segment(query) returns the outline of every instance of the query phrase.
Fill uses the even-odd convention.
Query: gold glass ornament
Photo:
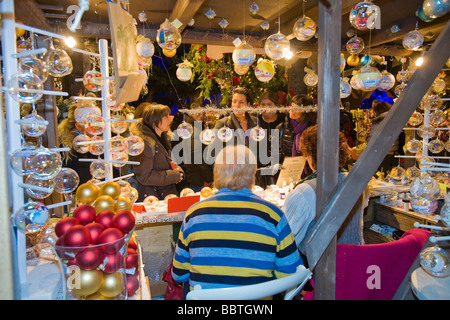
[[[85,182],[87,183],[82,184],[77,188],[76,195],[78,202],[86,204],[92,203],[98,197],[99,193],[99,187],[89,182]]]
[[[131,211],[132,205],[132,204],[131,200],[127,197],[123,196],[119,196],[116,201],[115,207],[113,211],[118,212],[122,210],[126,210]]]
[[[113,211],[114,209],[115,204],[114,200],[111,196],[107,195],[100,195],[95,201],[93,205],[97,214],[103,211]]]
[[[99,196],[100,195],[108,195],[115,200],[116,199],[120,196],[121,191],[120,186],[117,182],[111,181],[103,184],[100,188]]]
[[[360,60],[358,56],[359,55],[355,55],[354,54],[350,55],[347,59],[347,64],[350,66],[356,66],[358,65]]]
[[[108,274],[104,274],[103,279],[103,281],[99,290],[99,293],[104,296],[107,297],[111,298],[116,296],[120,294],[124,288],[125,284],[124,277],[122,273],[116,272],[117,273]]]
[[[102,295],[97,291],[97,292],[86,297],[85,300],[112,300],[112,298],[108,297],[106,297]]]
[[[83,296],[91,295],[99,290],[102,284],[103,276],[103,272],[97,269],[93,270],[86,270],[80,269],[80,278],[79,287],[78,289],[78,283],[75,283],[72,292],[78,295]]]
[[[163,50],[163,54],[167,57],[171,57],[175,56],[176,52],[176,49],[169,50],[169,49],[164,48]]]

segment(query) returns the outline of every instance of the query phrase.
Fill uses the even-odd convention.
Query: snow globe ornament
[[[360,53],[364,50],[365,45],[363,39],[357,36],[355,36],[353,37],[347,41],[346,46],[346,50],[352,55],[356,55]]]
[[[191,136],[193,132],[193,128],[192,125],[191,125],[185,121],[184,121],[176,128],[178,136],[182,138],[183,139],[189,139]]]
[[[275,66],[273,62],[267,59],[264,59],[260,58],[257,63],[254,70],[255,75],[258,80],[262,82],[267,82],[271,80],[275,74]]]
[[[446,277],[450,275],[450,267],[449,263],[448,254],[445,250],[436,245],[436,246],[425,248],[420,254],[420,264],[423,269],[428,273],[433,276],[438,277]]]
[[[28,200],[21,208],[14,213],[12,221],[14,226],[24,233],[33,233],[38,232],[44,229],[49,218],[50,217],[49,210],[43,203],[30,200]]]
[[[22,117],[22,120],[26,120],[30,122],[25,123],[21,123],[20,126],[22,131],[26,136],[33,137],[38,137],[45,133],[47,126],[45,123],[45,119],[44,118],[33,111],[32,113]]]
[[[349,96],[350,96],[352,89],[348,81],[349,81],[348,78],[341,78],[340,81],[340,97],[341,99],[346,98]]]
[[[279,32],[277,33],[272,35],[268,37],[265,43],[264,49],[266,54],[270,59],[277,60],[282,59],[290,50],[290,42],[287,37]]]
[[[379,13],[378,7],[367,1],[356,4],[351,10],[349,16],[349,20],[352,26],[359,30],[373,29],[374,26]]]
[[[422,33],[421,32],[417,30],[413,30],[405,35],[402,41],[403,46],[405,49],[412,50],[418,50],[422,45],[424,41],[424,37]]]
[[[242,66],[250,66],[255,60],[256,54],[254,48],[250,45],[244,40],[233,50],[232,58],[235,65]]]
[[[377,68],[371,67],[370,65],[366,65],[360,69],[360,71],[358,74],[358,80],[360,88],[360,90],[368,92],[368,91],[372,91],[376,89],[381,81],[382,77],[381,73],[380,72]]]
[[[94,70],[90,70],[85,73],[83,77],[83,84],[86,89],[92,92],[100,92],[105,82],[104,81],[103,75],[98,71]]]
[[[39,77],[33,73],[23,73],[21,74],[17,74],[12,76],[7,83],[7,91],[15,101],[22,103],[33,103],[40,99],[43,95],[43,83]]]
[[[192,72],[191,68],[194,66],[188,61],[186,59],[185,61],[179,64],[177,64],[178,68],[176,72],[176,75],[179,80],[184,82],[187,81],[191,80],[192,76]]]
[[[377,88],[380,90],[385,91],[390,90],[395,84],[395,77],[391,73],[386,70],[385,70],[381,72],[381,76],[382,76],[381,80]]]
[[[316,32],[316,25],[313,19],[310,18],[306,16],[303,16],[296,21],[293,27],[293,33],[296,38],[301,41],[306,41],[312,38]]]
[[[106,160],[102,159],[96,159],[90,164],[89,169],[91,174],[95,179],[99,179],[100,180],[105,179],[108,175],[110,171],[110,166],[109,164]]]
[[[171,51],[177,49],[180,45],[182,40],[181,35],[178,29],[167,19],[160,25],[160,29],[157,30],[157,35],[156,39],[159,46],[164,49]]]

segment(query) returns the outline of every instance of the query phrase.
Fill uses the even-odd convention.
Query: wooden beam
[[[171,22],[175,19],[177,19],[184,24],[179,28],[180,34],[184,30],[189,23],[205,1],[206,0],[178,0],[173,8],[173,9],[169,18]]]
[[[370,139],[366,148],[360,156],[344,182],[334,196],[312,231],[307,236],[306,250],[310,267],[315,267],[328,245],[332,240],[366,186],[407,122],[409,118],[418,105],[449,57],[450,51],[450,23],[449,21],[425,57],[425,61],[421,68],[416,70],[403,93],[394,104],[389,113],[376,132],[374,137]]]
[[[316,222],[325,210],[328,203],[338,186],[339,165],[338,161],[339,147],[339,110],[340,88],[340,59],[341,11],[342,1],[338,0],[331,3],[319,2],[319,56],[318,75],[319,79],[318,86],[318,131],[317,164],[316,213]],[[334,239],[330,244],[315,269],[315,300],[330,300],[335,298],[336,243]]]

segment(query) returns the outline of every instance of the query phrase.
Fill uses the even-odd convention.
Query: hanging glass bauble
[[[93,136],[91,139],[89,146],[89,153],[93,154],[94,155],[100,155],[104,153],[104,143],[102,142],[103,138],[102,136]]]
[[[188,61],[187,60],[182,63],[178,64],[177,63],[178,68],[176,72],[176,74],[177,78],[181,81],[187,81],[191,80],[192,76],[192,69],[191,71],[192,64]]]
[[[31,44],[29,40],[30,39],[18,39],[16,44],[16,48],[17,52],[18,53],[31,50]]]
[[[58,173],[54,179],[55,191],[59,193],[66,194],[73,192],[78,186],[80,181],[80,179],[78,173],[74,170],[70,168],[62,168],[60,172]]]
[[[19,73],[32,73],[38,76],[44,84],[48,77],[48,72],[47,68],[45,64],[42,60],[32,56],[28,56],[30,57],[25,57],[20,59],[18,62],[18,67]]]
[[[425,164],[425,162],[431,163],[435,163],[435,160],[433,158],[429,157],[420,157],[418,160],[420,169],[425,168],[433,168],[436,166],[433,164]],[[419,156],[421,155],[417,155],[415,156]]]
[[[83,105],[76,108],[74,112],[74,118],[77,123],[84,124],[87,122],[87,119],[96,116],[101,116],[102,112],[100,108],[96,106],[87,106]]]
[[[353,66],[353,67],[358,65],[359,64],[359,60],[360,60],[358,56],[355,54],[351,54],[347,59],[347,63],[349,66]]]
[[[47,67],[49,74],[54,77],[63,77],[69,75],[73,70],[72,60],[65,50],[59,48],[55,48],[52,46],[45,56],[45,63]]]
[[[207,128],[200,133],[200,140],[203,144],[208,145],[209,145],[214,142],[215,138],[215,135],[214,130]]]
[[[46,180],[54,178],[60,171],[62,167],[62,162],[60,153],[51,150],[43,147],[41,147],[34,150],[29,156],[26,160],[26,167],[36,179]]]
[[[242,75],[246,74],[249,70],[249,66],[242,66],[234,65],[234,70],[238,75]]]
[[[125,107],[125,103],[120,103],[122,104],[109,105],[110,112],[111,111],[116,112],[120,111]]]
[[[45,122],[45,119],[41,116],[34,112],[31,113],[21,118],[24,120],[30,121],[30,123],[24,123],[20,124],[21,129],[23,133],[27,136],[34,137],[38,137],[45,133],[46,129],[47,129],[47,125],[43,123],[38,123],[38,121],[41,122]]]
[[[395,78],[392,74],[385,70],[381,72],[382,77],[377,89],[384,91],[389,90],[394,87],[395,82]]]
[[[435,136],[437,131],[436,132],[436,128],[432,126],[428,126],[422,125],[421,127],[420,125],[418,132],[417,132],[420,137],[429,139]]]
[[[267,82],[271,80],[274,77],[275,73],[275,66],[273,62],[267,59],[264,59],[260,58],[257,63],[254,70],[255,75],[258,80],[262,82]]]
[[[46,226],[50,216],[49,210],[43,203],[30,200],[28,200],[23,206],[14,213],[12,221],[13,225],[21,231],[25,233],[34,233],[43,230]]]
[[[235,65],[242,66],[249,66],[254,62],[256,55],[254,48],[250,45],[244,40],[233,50],[232,58]]]
[[[435,92],[437,94],[443,93],[444,92],[446,87],[446,83],[444,79],[439,77],[437,77],[433,83],[431,87],[434,93]]]
[[[163,54],[167,57],[174,57],[176,54],[176,49],[170,49],[164,48],[163,50]]]
[[[301,41],[306,41],[312,38],[314,35],[316,31],[316,25],[313,19],[310,18],[306,16],[303,16],[296,21],[293,27],[293,33],[296,38]]]
[[[111,137],[109,141],[109,149],[112,153],[115,152],[121,152],[126,151],[127,147],[127,142],[126,138],[119,135],[113,137]]]
[[[26,195],[34,199],[42,199],[46,198],[51,195],[54,189],[54,184],[53,180],[46,180],[36,179],[34,176],[30,175],[25,179],[25,184],[49,189],[46,191],[42,190],[37,190],[33,188],[26,188],[25,191]]]
[[[250,135],[251,139],[258,142],[264,139],[266,134],[265,135],[265,130],[258,125],[254,127],[250,130]]]
[[[423,269],[429,274],[435,277],[446,277],[450,275],[449,255],[445,250],[436,245],[436,246],[425,248],[420,254],[420,264]]]
[[[227,142],[231,140],[233,136],[233,132],[230,128],[225,126],[225,127],[220,128],[217,133],[217,137],[223,142]]]
[[[349,16],[349,20],[353,27],[359,30],[373,29],[374,26],[379,13],[378,11],[378,7],[369,2],[365,1],[359,3],[354,6],[350,12]]]
[[[139,69],[144,69],[149,68],[152,64],[152,57],[144,57],[138,56],[137,59],[137,61]],[[172,50],[175,51],[176,54],[176,50]],[[164,48],[163,51],[165,50]]]
[[[408,70],[406,71],[399,71],[396,76],[396,80],[399,82],[408,82],[411,78],[414,72]]]
[[[228,26],[229,22],[225,19],[224,18],[217,24],[223,29],[224,29]]]
[[[363,66],[370,65],[372,62],[372,58],[368,55],[364,55],[364,56],[360,58],[360,64]]]
[[[141,137],[134,135],[127,137],[127,153],[131,156],[136,156],[142,153],[144,149],[145,145],[144,141]]]
[[[102,74],[98,71],[94,70],[90,70],[85,73],[83,77],[83,84],[86,89],[92,92],[100,92],[105,82]]]
[[[157,30],[157,35],[156,39],[159,46],[164,49],[172,51],[176,49],[180,46],[182,39],[179,29],[172,25],[168,19],[165,19],[164,23],[160,25],[160,29]]]
[[[256,14],[259,10],[259,6],[254,2],[253,1],[249,8],[249,10],[252,14]]]
[[[420,125],[423,121],[423,117],[422,113],[415,111],[414,111],[410,118],[409,117],[408,124],[412,126],[416,126]]]
[[[436,109],[430,116],[430,124],[432,124],[434,126],[438,126],[443,123],[446,119],[446,115],[444,111],[440,109]]]
[[[407,83],[400,83],[400,84],[396,86],[394,90],[394,94],[398,97],[402,94],[405,89],[407,85]]]
[[[422,45],[424,41],[424,37],[422,33],[421,32],[417,30],[413,30],[405,35],[402,41],[403,47],[406,49],[411,50],[415,50],[419,49]]]
[[[24,73],[18,74],[12,76],[7,83],[7,91],[15,101],[22,103],[32,104],[38,100],[43,96],[43,84],[41,80],[38,76],[33,73]]]
[[[103,134],[104,130],[105,130],[106,124],[105,120],[100,116],[91,116],[86,119],[86,133],[97,136]]]
[[[438,138],[435,139],[429,142],[428,147],[428,149],[429,151],[436,154],[441,152],[443,151],[445,147],[444,146],[444,142]]]
[[[411,195],[415,195],[421,197],[425,197],[431,200],[436,200],[440,194],[440,190],[439,183],[426,172],[422,172],[420,177],[416,179],[411,183],[410,187],[410,191]]]
[[[89,150],[89,146],[88,142],[92,141],[90,140],[92,139],[88,136],[83,134],[80,134],[75,137],[72,143],[72,148],[77,152],[83,154],[87,153]]]
[[[101,180],[106,178],[110,172],[110,166],[108,162],[106,160],[102,159],[96,159],[90,164],[89,168],[90,172],[93,177],[93,178]]]
[[[127,152],[126,151],[122,151],[120,152],[113,152],[111,153],[111,157],[112,163],[111,161],[112,166],[117,167],[115,168],[120,168],[126,165],[126,163],[125,162],[129,160],[129,157]]]
[[[306,85],[312,87],[316,85],[317,85],[318,81],[318,77],[316,73],[313,71],[309,72],[307,72],[304,77],[303,80]]]
[[[137,55],[142,58],[151,58],[154,54],[155,49],[153,43],[150,39],[146,38],[141,39],[143,40],[137,42],[136,47]]]
[[[364,41],[363,39],[357,36],[355,36],[353,37],[347,41],[346,46],[346,50],[352,55],[356,55],[362,52],[363,51],[365,46]]]
[[[422,141],[418,140],[414,138],[410,140],[405,144],[405,146],[406,150],[412,153],[414,153],[418,152],[422,150]]]
[[[360,71],[357,76],[358,76],[358,80],[360,88],[360,90],[365,91],[372,91],[376,89],[381,81],[382,77],[381,73],[380,72],[377,68],[371,67],[370,65],[366,65],[360,69]]]
[[[426,109],[433,110],[438,110],[442,106],[443,102],[440,96],[432,94],[426,94],[422,99],[419,105],[419,108],[423,110],[428,110]]]
[[[33,144],[29,143],[25,143],[18,149],[14,150],[10,157],[10,163],[11,167],[16,174],[20,176],[27,175],[31,174],[31,172],[26,166],[26,160],[32,153],[36,148]]]
[[[343,99],[348,97],[349,96],[350,96],[352,89],[348,81],[348,78],[347,78],[342,79],[341,77],[340,82],[340,98]]]
[[[290,50],[290,42],[287,37],[279,32],[274,34],[273,34],[266,39],[265,46],[264,45],[266,55],[271,59],[276,60],[282,59]]]
[[[193,132],[193,128],[191,124],[190,124],[185,121],[183,121],[177,128],[177,135],[183,139],[189,139],[191,136]]]
[[[358,73],[354,74],[350,80],[350,83],[351,87],[355,90],[359,90],[360,89],[360,85],[358,77]]]
[[[429,17],[435,19],[444,15],[448,12],[450,11],[450,1],[446,0],[424,0],[422,6],[424,14]]]
[[[409,167],[405,172],[406,177],[407,176],[409,180],[412,180],[420,176],[421,172],[420,169],[415,166],[411,166],[413,167]]]
[[[111,127],[111,131],[114,133],[119,134],[123,133],[127,130],[128,126],[127,122],[126,121],[125,122],[126,118],[124,115],[120,114],[116,114],[110,117],[112,121],[110,121]]]
[[[209,20],[215,19],[214,18],[216,15],[215,11],[213,9],[209,8],[209,10],[205,12],[204,16],[205,15]]]

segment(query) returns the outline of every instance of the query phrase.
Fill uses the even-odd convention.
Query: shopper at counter
[[[305,254],[304,239],[306,235],[315,224],[316,208],[316,191],[317,177],[316,173],[317,163],[317,124],[305,130],[302,135],[300,141],[300,150],[306,158],[313,173],[300,181],[288,195],[285,201],[283,209],[292,230],[297,245],[301,253]],[[368,205],[369,195],[368,188],[366,188],[337,233],[337,242],[348,244],[364,244],[363,233],[363,210]],[[339,163],[340,167],[344,166],[349,156],[349,148],[344,134],[340,131],[339,136]],[[342,184],[347,175],[347,173],[340,170],[338,184]]]
[[[242,145],[226,147],[218,153],[214,168],[214,184],[219,190],[215,195],[193,205],[187,212],[180,231],[174,257],[172,274],[175,281],[189,285],[191,290],[195,285],[200,285],[204,289],[249,285],[283,277],[296,272],[297,267],[303,263],[296,247],[293,235],[283,213],[277,206],[253,194],[251,190],[255,180],[256,166],[256,158],[249,148]]]
[[[167,195],[172,194],[178,195],[176,184],[182,181],[184,173],[182,169],[173,163],[171,158],[170,125],[172,121],[170,114],[170,107],[158,104],[153,104],[145,109],[142,118],[133,129],[133,134],[140,136],[144,141],[145,145],[144,150],[141,154],[131,160],[140,162],[140,165],[133,165],[133,168],[137,182],[137,190],[139,194],[138,202],[142,201],[148,196],[152,195],[157,197],[162,201]]]

